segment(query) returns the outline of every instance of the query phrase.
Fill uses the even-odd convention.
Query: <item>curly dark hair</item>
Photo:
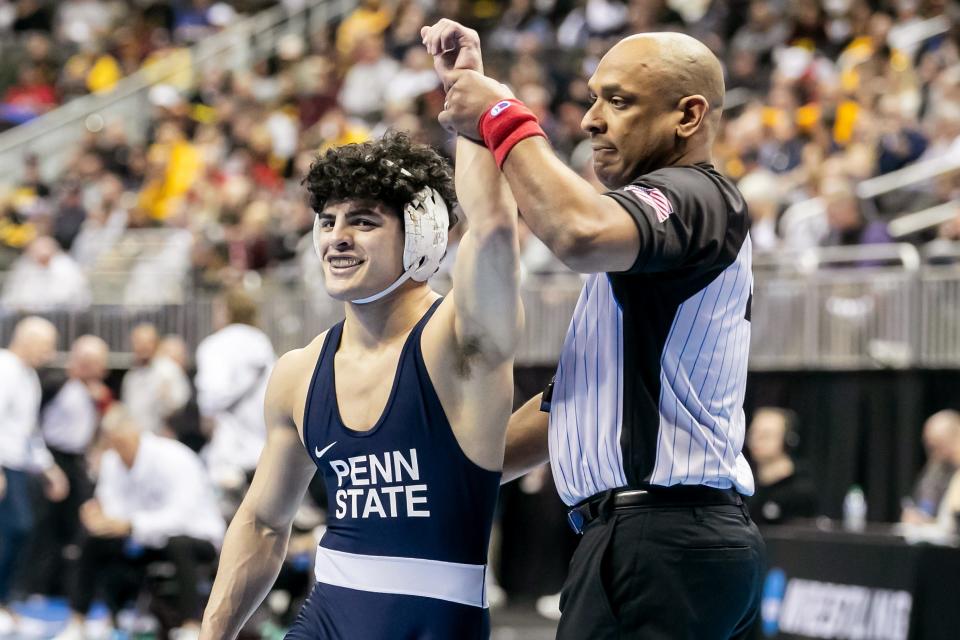
[[[404,132],[388,132],[382,139],[362,143],[345,145],[329,149],[314,161],[304,181],[310,196],[310,206],[317,212],[321,212],[327,202],[352,199],[373,200],[387,205],[399,214],[416,193],[428,185],[440,193],[450,212],[450,228],[458,221],[453,209],[456,201],[452,168],[447,160],[429,146],[413,142]],[[404,168],[409,174],[401,173]]]

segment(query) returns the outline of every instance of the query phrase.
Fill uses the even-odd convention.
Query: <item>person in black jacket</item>
[[[107,344],[97,336],[85,335],[73,342],[65,369],[47,369],[41,373],[41,408],[40,425],[44,440],[57,465],[64,471],[69,483],[69,493],[64,501],[56,502],[44,499],[37,507],[37,525],[32,539],[30,571],[24,572],[26,592],[53,595],[63,595],[64,572],[67,568],[65,558],[80,531],[79,506],[92,496],[92,485],[88,473],[86,456],[98,432],[102,413],[113,397],[104,383],[109,352]]]
[[[817,513],[817,500],[816,489],[812,479],[793,459],[792,454],[799,443],[797,419],[793,412],[785,409],[770,407],[764,407],[757,410],[747,432],[747,446],[755,466],[756,492],[748,500],[751,516],[758,525],[781,524],[794,519],[814,517]]]

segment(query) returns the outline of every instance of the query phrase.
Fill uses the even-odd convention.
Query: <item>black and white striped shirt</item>
[[[754,486],[751,472],[741,452],[745,433],[743,406],[750,335],[750,308],[752,292],[751,246],[746,205],[736,188],[709,164],[659,169],[610,194],[634,218],[640,233],[640,251],[635,263],[628,272],[592,274],[585,283],[563,346],[552,395],[549,438],[553,474],[561,497],[569,506],[607,489],[629,486],[690,484],[735,489],[744,494],[752,494]]]

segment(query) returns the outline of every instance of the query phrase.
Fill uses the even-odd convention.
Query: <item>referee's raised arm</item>
[[[749,219],[744,201],[734,185],[713,167],[710,152],[719,124],[724,94],[721,64],[703,43],[677,33],[649,33],[625,38],[604,55],[588,83],[593,101],[581,124],[592,140],[595,174],[610,191],[601,195],[557,158],[535,116],[504,87],[468,65],[451,69],[443,83],[448,92],[440,121],[447,129],[483,142],[493,154],[531,231],[572,269],[588,274],[566,336],[553,383],[543,398],[531,400],[513,415],[508,429],[504,476],[518,475],[549,456],[554,480],[574,530],[583,534],[565,583],[558,639],[684,637],[712,640],[746,637],[758,610],[764,546],[742,500],[755,486],[742,450],[745,430],[743,407],[749,346],[752,284]],[[479,39],[455,23],[426,30],[425,43],[431,54],[460,59],[460,46],[479,53]]]
[[[719,123],[723,97],[722,69],[710,50],[695,40],[673,34],[647,34],[622,40],[606,56],[589,83],[593,103],[581,125],[591,136],[596,174],[603,184],[612,190],[626,186],[640,176],[660,168],[710,162],[710,151]],[[452,77],[441,122],[469,136],[481,139],[497,154],[526,224],[570,268],[585,273],[626,271],[634,264],[642,238],[633,219],[617,202],[599,193],[558,158],[539,129],[522,121],[533,116],[515,99],[508,88],[473,71],[461,71]]]

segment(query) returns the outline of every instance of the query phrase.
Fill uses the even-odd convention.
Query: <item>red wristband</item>
[[[498,167],[502,168],[506,158],[514,146],[522,140],[530,137],[539,136],[546,137],[535,115],[520,101],[513,99],[498,101],[490,108],[484,111],[479,120],[478,129],[484,143],[494,156]]]

